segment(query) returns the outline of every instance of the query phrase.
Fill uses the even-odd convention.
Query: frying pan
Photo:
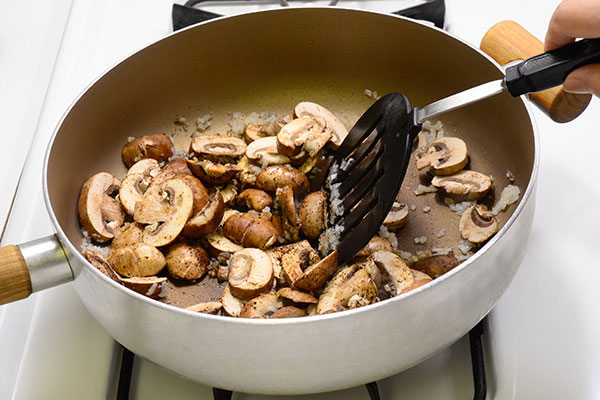
[[[527,102],[503,94],[441,117],[448,135],[464,138],[471,155],[470,168],[497,177],[494,194],[497,198],[508,168],[521,189],[520,201],[500,216],[501,230],[473,256],[453,270],[425,286],[401,296],[355,310],[313,317],[283,320],[250,320],[200,314],[177,308],[215,296],[221,288],[216,284],[204,289],[192,286],[168,288],[170,304],[155,301],[122,287],[97,271],[80,253],[83,240],[77,216],[77,198],[84,180],[101,170],[122,178],[126,171],[120,159],[120,150],[128,138],[156,132],[174,133],[176,148],[185,148],[190,136],[172,124],[178,115],[189,119],[212,112],[215,132],[226,130],[231,112],[273,111],[284,115],[299,101],[308,100],[323,104],[350,126],[372,101],[363,94],[366,88],[384,92],[402,91],[418,106],[483,82],[503,77],[499,66],[479,50],[442,31],[402,17],[349,9],[297,8],[265,11],[218,19],[183,30],[153,44],[125,59],[94,82],[73,104],[62,119],[48,147],[44,170],[44,197],[56,235],[25,244],[0,249],[0,297],[4,303],[28,296],[31,292],[74,279],[74,287],[89,311],[118,342],[142,357],[166,369],[200,383],[236,391],[271,394],[295,394],[330,391],[378,380],[409,368],[455,342],[488,313],[511,282],[523,257],[534,212],[535,185],[538,166],[538,139]],[[415,252],[422,249],[411,238],[427,235],[431,246],[455,246],[459,239],[458,216],[449,214],[437,198],[412,195],[419,177],[411,166],[400,197],[420,210],[427,205],[433,206],[428,219],[415,217],[398,237],[405,250]],[[558,113],[547,107],[551,114],[574,117],[586,104],[572,100]],[[434,234],[444,227],[448,233],[439,240]]]

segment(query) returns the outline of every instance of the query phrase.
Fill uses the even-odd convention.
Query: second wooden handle
[[[0,305],[28,297],[32,292],[32,287],[28,267],[18,247],[13,245],[0,248]]]
[[[515,21],[502,21],[492,27],[484,36],[480,45],[481,50],[488,54],[502,66],[512,61],[526,59],[544,52],[543,43]],[[567,122],[573,120],[583,112],[591,100],[591,95],[583,94],[574,94],[566,92],[561,86],[530,94],[530,99],[556,122]]]

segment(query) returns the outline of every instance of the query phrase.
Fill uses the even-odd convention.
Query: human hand
[[[564,0],[556,9],[550,21],[545,39],[545,51],[551,50],[561,47],[574,41],[578,38],[596,38],[600,37],[600,0]],[[600,98],[600,64],[591,64],[578,69],[569,74],[563,86],[566,91],[577,93],[592,93]]]

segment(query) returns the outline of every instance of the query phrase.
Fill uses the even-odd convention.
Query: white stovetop
[[[600,221],[600,168],[596,162],[600,139],[600,100],[594,99],[583,116],[571,123],[559,126],[534,109],[541,137],[542,152],[537,197],[537,210],[527,254],[515,281],[490,315],[489,345],[488,368],[490,398],[505,399],[600,399],[600,313],[596,310],[600,302],[600,267],[596,253],[600,243],[596,232]],[[0,222],[4,223],[21,176],[10,219],[2,239],[3,244],[19,243],[52,233],[41,195],[42,156],[53,128],[68,105],[90,81],[121,58],[170,32],[171,0],[96,1],[92,0],[55,0],[42,2],[0,1],[0,110],[3,150],[0,160]],[[0,308],[0,399],[105,399],[110,392],[110,375],[115,373],[114,342],[84,309],[70,284],[33,295],[27,300]],[[445,352],[406,372],[378,383],[383,399],[463,399],[473,397],[467,340],[462,340]],[[449,31],[477,45],[486,30],[501,19],[514,19],[542,39],[556,0],[517,1],[447,0]],[[197,385],[164,372],[146,362],[137,361],[134,371],[132,398],[145,399],[164,398],[165,393],[176,399],[211,398],[210,388]],[[305,397],[309,399],[366,399],[364,387],[333,393]],[[372,3],[384,10],[393,10],[402,1],[384,0]],[[236,395],[235,399],[256,399],[260,396]]]

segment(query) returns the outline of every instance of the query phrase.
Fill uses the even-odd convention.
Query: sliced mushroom
[[[325,288],[319,299],[316,311],[319,314],[340,311],[347,309],[349,300],[355,295],[362,299],[366,302],[371,303],[377,295],[377,287],[366,270],[356,265],[352,265],[343,269],[332,278]]]
[[[153,134],[151,135],[145,135],[135,139],[124,146],[122,150],[122,160],[128,169],[131,167],[137,162],[143,159],[148,158],[154,159],[160,162],[167,161],[173,154],[173,143],[165,134]]]
[[[246,144],[243,139],[227,136],[197,136],[191,144],[190,149],[196,156],[205,159],[210,159],[216,162],[230,162],[242,156],[246,151]]]
[[[281,302],[274,293],[266,293],[249,301],[240,312],[239,316],[243,318],[268,318],[283,306]]]
[[[430,166],[434,175],[451,175],[461,170],[468,162],[467,148],[465,142],[459,138],[447,137],[441,137],[432,142],[428,147],[426,154],[416,160],[416,164],[418,171]]]
[[[222,197],[220,193],[215,193],[209,200],[204,208],[190,218],[184,226],[183,231],[183,236],[194,238],[198,238],[216,230],[223,218],[225,209],[225,205]]]
[[[150,186],[151,181],[148,176],[141,173],[135,173],[129,174],[122,181],[119,191],[119,199],[124,209],[129,215],[133,215],[135,208],[135,204],[143,199],[144,194]]]
[[[136,204],[134,215],[134,221],[148,225],[144,228],[143,241],[157,247],[168,245],[174,241],[182,230],[191,215],[193,207],[193,195],[192,191],[186,183],[180,179],[172,179],[163,183],[160,187],[160,192],[155,196],[145,194],[144,199]]]
[[[204,208],[208,202],[208,193],[205,187],[200,180],[193,176],[189,174],[178,174],[174,176],[174,179],[180,179],[184,181],[192,191],[193,198],[193,202],[192,215],[194,215]]]
[[[322,157],[322,153],[320,152],[312,156],[310,156],[306,158],[303,162],[298,168],[298,170],[305,174],[307,174],[313,170],[319,162]]]
[[[280,131],[283,125],[277,121],[272,123],[252,123],[247,125],[244,133],[244,137],[247,143],[250,143],[261,138],[267,137],[274,136]]]
[[[390,285],[388,290],[384,290],[387,292],[393,297],[401,293],[404,288],[410,285],[414,282],[414,277],[409,268],[401,257],[390,251],[381,250],[372,254],[371,256],[376,265],[382,272],[385,271],[385,276],[390,277],[387,283],[385,277],[382,283]]]
[[[421,259],[412,265],[412,269],[426,274],[431,278],[435,279],[451,270],[460,264],[460,261],[455,256],[453,252],[443,255],[435,255]]]
[[[81,190],[78,202],[78,208],[79,220],[82,227],[95,242],[104,243],[113,238],[116,230],[124,223],[125,213],[121,207],[120,202],[109,196],[119,189],[121,182],[109,173],[101,172],[89,178],[84,184]]]
[[[286,164],[291,162],[290,158],[278,152],[277,143],[277,138],[273,136],[259,139],[254,141],[247,146],[246,155],[249,159],[256,160],[264,166]]]
[[[291,318],[302,317],[306,316],[306,312],[303,310],[299,308],[292,306],[285,306],[278,310],[273,313],[273,314],[269,317],[274,319],[281,318]]]
[[[134,277],[121,279],[122,284],[128,288],[136,292],[151,298],[153,299],[157,299],[161,297],[166,297],[167,287],[168,287],[167,278],[154,276],[148,276],[146,277]]]
[[[121,279],[106,259],[102,256],[96,252],[90,250],[86,250],[85,254],[85,258],[95,267],[103,274],[116,282],[121,283]]]
[[[284,165],[273,165],[266,168],[258,174],[256,181],[256,187],[269,192],[275,192],[279,188],[290,186],[296,195],[301,195],[305,193],[309,190],[309,182],[305,174],[290,166]]]
[[[209,251],[212,256],[217,257],[222,254],[229,255],[233,254],[235,252],[243,249],[243,247],[235,243],[224,236],[215,232],[213,232],[206,235],[205,238],[209,246]]]
[[[414,278],[414,282],[411,284],[405,287],[399,295],[402,294],[406,293],[424,285],[432,281],[432,278],[426,274],[422,272],[415,270],[411,270],[411,274],[412,273]]]
[[[326,108],[316,103],[308,102],[301,102],[294,107],[294,112],[297,117],[315,117],[322,118],[325,122],[326,129],[330,131],[332,135],[330,141],[335,149],[339,147],[348,134],[348,130],[338,118]]]
[[[327,193],[324,191],[319,191],[308,194],[301,203],[298,211],[300,223],[300,228],[302,232],[307,238],[312,240],[317,239],[324,230],[326,226],[327,216],[327,210],[328,206],[327,201]]]
[[[273,200],[271,196],[262,190],[250,188],[245,190],[238,195],[237,200],[238,205],[243,205],[250,209],[257,211],[261,211],[267,207],[271,207],[273,203]]]
[[[366,257],[379,250],[383,250],[392,251],[392,247],[390,242],[378,236],[374,236],[360,252],[355,255],[358,257]]]
[[[204,160],[200,161],[195,158],[187,160],[188,166],[193,174],[202,180],[204,183],[212,185],[223,185],[230,181],[239,173],[239,169],[236,164],[226,163],[215,163],[209,160]]]
[[[159,163],[157,160],[150,158],[146,158],[137,162],[130,167],[126,175],[134,174],[138,173],[148,177],[153,178],[157,176],[161,171]]]
[[[292,286],[294,282],[302,278],[304,274],[304,270],[320,261],[320,258],[318,254],[310,245],[308,241],[305,240],[277,248],[277,252],[272,256],[277,257],[283,271],[284,278],[288,285]]]
[[[332,137],[331,132],[325,130],[325,126],[326,122],[321,118],[305,117],[301,117],[293,120],[284,126],[277,135],[278,149],[281,154],[292,157],[304,150],[312,156],[319,152]]]
[[[220,193],[223,199],[224,204],[226,205],[230,205],[234,204],[237,194],[237,190],[236,186],[231,183],[225,186],[226,187],[217,188],[216,191]]]
[[[263,293],[269,292],[273,285],[273,269],[270,257],[264,252],[258,249],[252,248],[246,248],[233,254],[230,260],[231,264],[228,281],[231,292],[234,296],[245,300],[249,300]]]
[[[200,279],[205,273],[209,262],[209,257],[206,251],[197,243],[193,243],[179,242],[169,247],[166,253],[166,258],[167,268],[171,276],[179,279],[190,280]]]
[[[221,301],[223,308],[227,315],[234,317],[239,317],[241,312],[244,307],[245,303],[243,300],[239,299],[232,295],[229,284],[227,284],[224,289]]]
[[[261,249],[267,249],[277,242],[278,233],[272,223],[261,218],[248,213],[238,215],[233,215],[226,220],[223,227],[223,232],[225,236],[234,241],[241,244],[245,247],[255,247]]]
[[[143,242],[143,229],[141,225],[136,223],[125,223],[115,234],[115,236],[111,244],[111,249],[116,249],[124,247],[131,246]]]
[[[394,202],[390,211],[387,215],[383,223],[383,224],[389,231],[394,232],[398,230],[406,225],[408,221],[409,208],[405,203]]]
[[[165,256],[155,247],[146,243],[138,243],[133,245],[110,250],[108,257],[108,261],[115,271],[121,275],[127,277],[139,277],[152,276],[157,274],[163,269],[166,264]]]
[[[487,194],[491,187],[492,181],[487,175],[474,171],[465,170],[449,176],[435,176],[432,180],[432,184],[437,187],[442,189],[445,193],[447,195],[458,201],[475,201],[480,199]]]
[[[189,306],[185,308],[187,310],[207,314],[217,315],[223,306],[222,302],[203,302],[205,303],[200,303]]]
[[[315,297],[310,294],[287,287],[285,287],[276,292],[278,297],[290,300],[295,303],[311,304],[315,304],[319,302]]]
[[[460,220],[459,227],[462,237],[467,240],[473,243],[481,243],[487,240],[498,231],[498,221],[496,217],[482,206],[477,204],[474,204],[463,213]]]
[[[296,242],[299,237],[299,229],[296,212],[293,189],[288,187],[277,190],[276,195],[282,218],[284,235],[285,239],[291,242]]]
[[[162,189],[163,183],[178,176],[182,175],[186,175],[190,173],[190,172],[184,159],[175,159],[166,164],[166,165],[160,173],[152,179],[152,183],[144,195],[147,196],[159,196]]]
[[[299,289],[307,291],[313,291],[322,287],[335,271],[338,266],[338,252],[334,251],[325,258],[305,269],[301,277],[293,281],[293,286]]]

